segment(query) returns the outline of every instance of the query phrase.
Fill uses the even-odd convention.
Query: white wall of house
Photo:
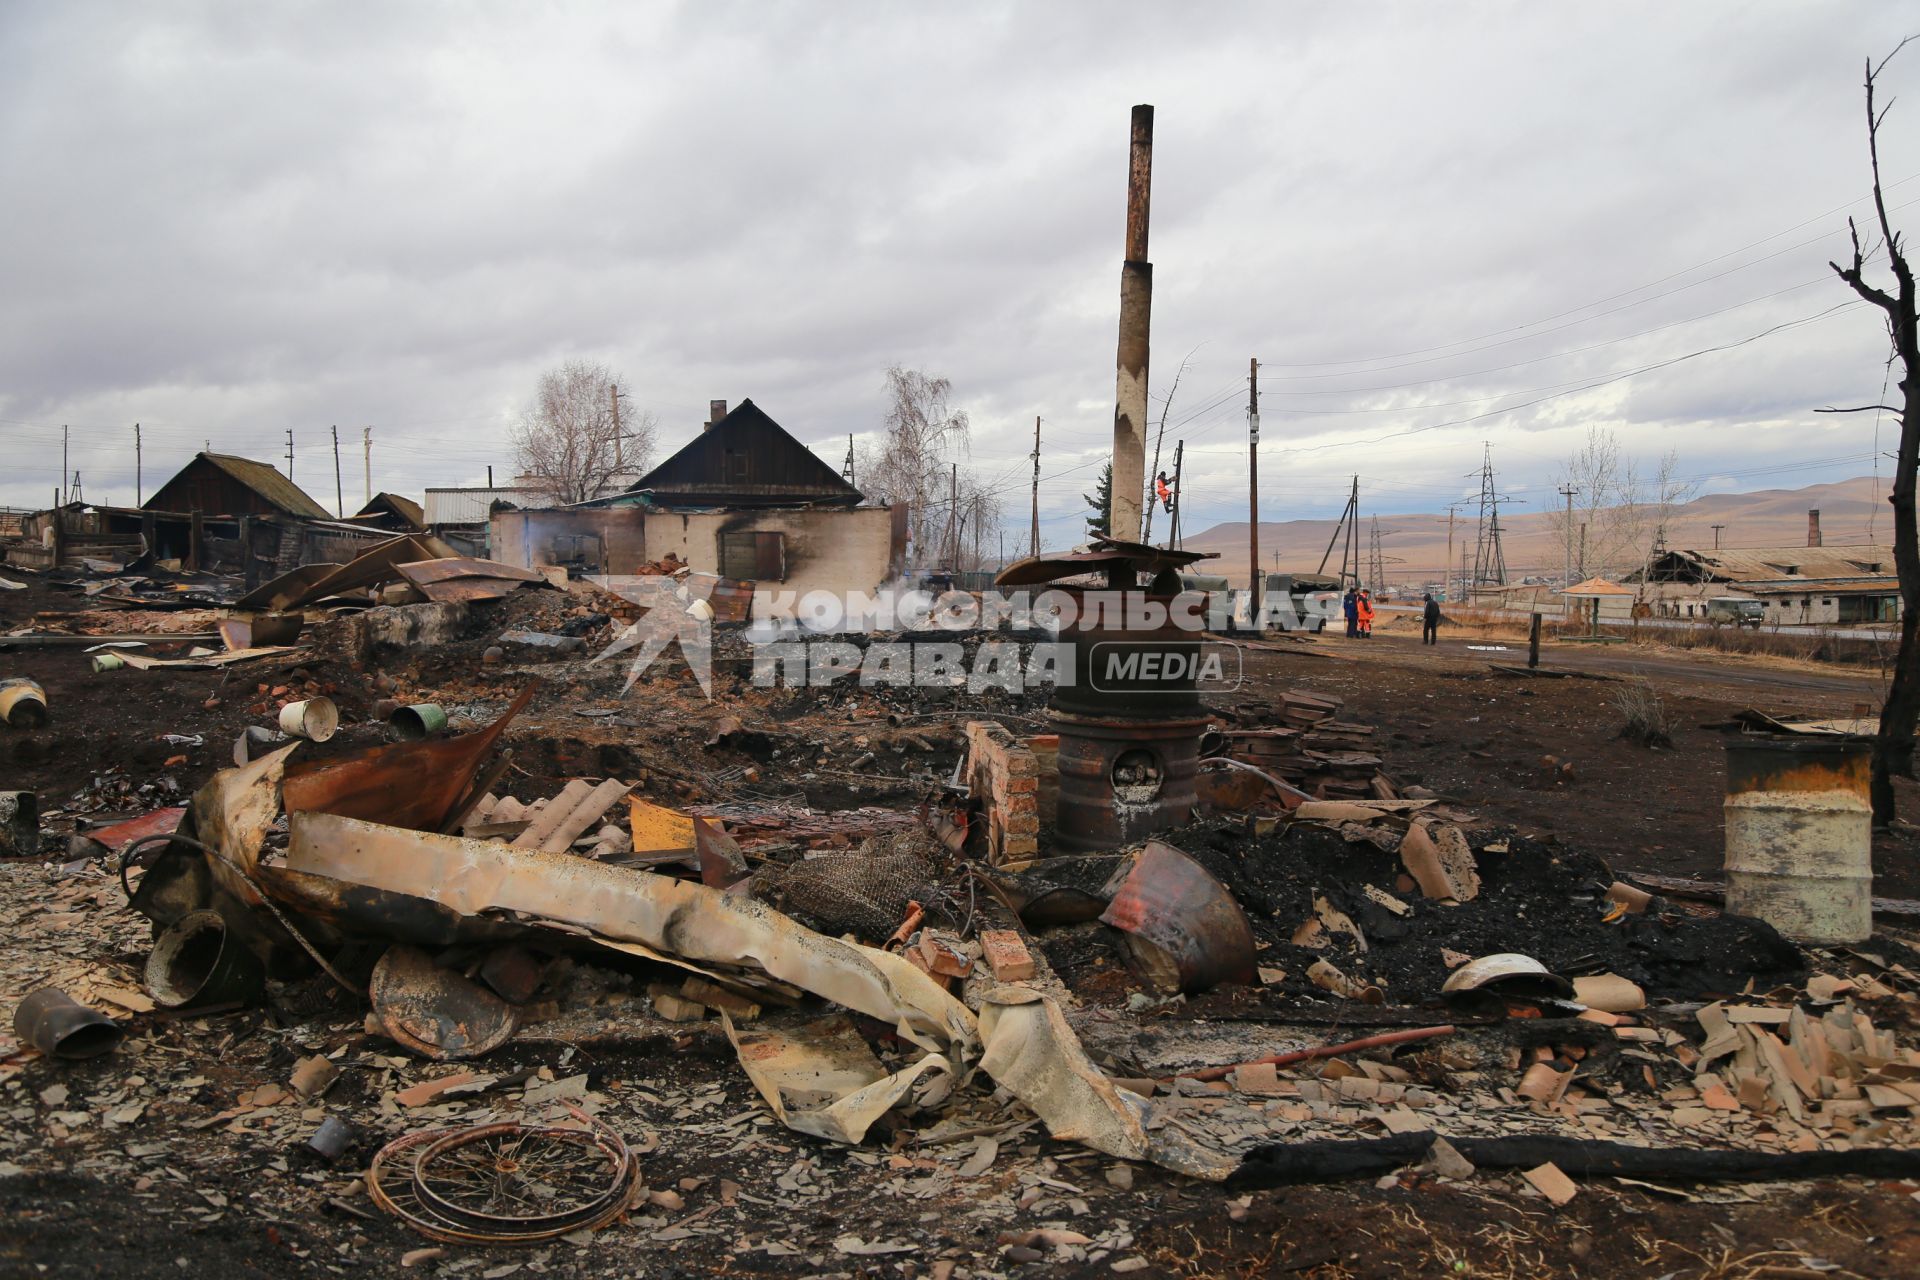
[[[648,558],[658,560],[671,552],[696,570],[720,573],[720,538],[727,533],[776,533],[782,536],[785,574],[780,587],[802,593],[816,589],[838,593],[873,590],[891,578],[893,514],[887,507],[862,507],[688,512],[648,512],[645,517],[645,542]]]

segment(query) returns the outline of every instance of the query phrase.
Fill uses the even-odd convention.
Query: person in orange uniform
[[[1369,591],[1363,589],[1357,595],[1357,617],[1359,633],[1362,638],[1371,638],[1375,612]]]

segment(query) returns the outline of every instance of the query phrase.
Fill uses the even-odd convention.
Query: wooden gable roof
[[[628,492],[647,493],[654,505],[664,507],[725,507],[817,505],[853,506],[862,501],[862,495],[833,468],[747,399],[637,481]]]

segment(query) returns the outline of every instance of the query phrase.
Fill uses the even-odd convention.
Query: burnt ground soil
[[[722,700],[709,705],[686,680],[640,686],[623,700],[617,675],[535,660],[486,668],[479,651],[508,622],[553,625],[592,611],[561,596],[532,593],[479,614],[471,634],[444,650],[382,656],[364,667],[326,652],[214,670],[92,672],[79,648],[0,648],[0,676],[29,675],[47,687],[54,723],[31,735],[0,729],[0,785],[37,791],[48,808],[84,792],[83,806],[131,812],[187,796],[228,760],[231,739],[288,695],[329,692],[353,724],[382,696],[439,700],[484,722],[526,672],[549,681],[512,733],[518,795],[549,794],[574,773],[628,771],[647,793],[670,802],[722,798],[755,787],[828,805],[907,804],[954,764],[963,698],[924,708],[866,697],[745,689],[738,669],[721,674]],[[1586,893],[1606,870],[1713,876],[1720,870],[1724,724],[1749,705],[1777,714],[1848,715],[1877,696],[1879,680],[1851,671],[1667,650],[1587,652],[1550,644],[1545,665],[1647,681],[1676,720],[1672,748],[1648,749],[1619,738],[1614,680],[1510,678],[1487,664],[1524,660],[1524,651],[1477,653],[1456,637],[1429,649],[1387,627],[1370,643],[1330,637],[1247,650],[1247,682],[1225,701],[1260,700],[1292,686],[1342,699],[1342,718],[1376,726],[1375,746],[1395,780],[1427,787],[1480,818],[1476,844],[1498,839],[1545,856],[1551,884]],[[1086,1176],[1095,1217],[1130,1229],[1149,1276],[1653,1275],[1695,1278],[1792,1274],[1806,1255],[1860,1276],[1920,1275],[1920,1222],[1909,1185],[1853,1180],[1683,1191],[1591,1182],[1571,1205],[1553,1210],[1506,1178],[1451,1184],[1404,1176],[1391,1185],[1318,1185],[1241,1193],[1141,1167],[1126,1192]],[[292,1219],[244,1212],[249,1187],[283,1175],[273,1146],[244,1161],[212,1160],[182,1180],[141,1174],[132,1162],[0,1175],[0,1275],[285,1274],[396,1269],[401,1253],[422,1243],[392,1222],[321,1210]],[[754,1223],[756,1237],[787,1231],[803,1248],[798,1256],[666,1250],[640,1242],[591,1253],[450,1252],[439,1273],[479,1275],[518,1261],[532,1273],[681,1275],[930,1274],[929,1255],[809,1260],[805,1246],[846,1228],[922,1222],[941,1206],[864,1194],[856,1177],[801,1218]],[[726,1046],[648,1044],[606,1048],[601,1071],[633,1081],[729,1090],[731,1107],[752,1101]],[[773,1178],[786,1166],[772,1156],[677,1140],[666,1121],[648,1180]],[[245,1050],[261,1019],[245,1014],[179,1025],[176,1051],[200,1063]],[[955,1227],[946,1240],[980,1274],[1109,1275],[1108,1263],[1019,1262]],[[1876,893],[1920,898],[1920,843],[1908,827],[1875,840]],[[1300,915],[1302,880],[1290,874],[1268,886],[1274,909],[1255,925],[1283,968],[1298,965],[1280,933]],[[0,594],[0,624],[10,627],[75,600],[39,585]],[[508,1046],[516,1061],[564,1070],[566,1049],[541,1043]],[[1733,977],[1739,946],[1766,947],[1744,932],[1700,955]],[[193,1189],[221,1187],[240,1207],[208,1223]],[[1261,850],[1212,851],[1197,831],[1196,856],[1260,864]],[[709,746],[729,714],[762,737]],[[823,1165],[846,1159],[843,1149],[786,1134]],[[35,1093],[69,1070],[40,1062],[22,1077]],[[1390,985],[1431,980],[1413,961],[1382,970]],[[1920,789],[1900,783],[1903,813],[1920,813]],[[161,734],[203,735],[199,749],[166,742]],[[350,729],[334,750],[380,740]],[[70,1070],[110,1076],[112,1057]],[[1549,951],[1553,922],[1543,921],[1532,942]],[[619,708],[618,717],[581,717],[581,707]],[[1039,708],[1008,701],[1010,724]],[[1487,876],[1496,898],[1504,872],[1493,858]],[[1658,985],[1657,947],[1641,971]]]

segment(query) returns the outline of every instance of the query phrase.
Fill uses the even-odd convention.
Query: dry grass
[[[1675,725],[1662,700],[1649,683],[1641,681],[1619,683],[1614,692],[1613,702],[1622,719],[1619,736],[1646,747],[1668,747],[1672,745]]]

